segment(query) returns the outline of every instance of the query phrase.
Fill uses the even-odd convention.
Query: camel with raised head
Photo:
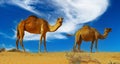
[[[60,17],[59,19],[58,17],[56,24],[52,26],[50,25],[49,24],[47,21],[41,18],[39,18],[33,15],[32,15],[27,18],[28,19],[23,20],[18,24],[17,29],[17,35],[16,46],[18,51],[18,43],[20,40],[20,45],[21,45],[25,53],[25,49],[23,43],[24,31],[26,31],[30,33],[37,34],[41,34],[39,46],[37,47],[40,49],[38,49],[40,53],[41,49],[42,39],[44,39],[44,51],[46,52],[47,51],[46,48],[46,33],[49,32],[53,32],[57,30],[62,24],[63,20],[64,19]]]
[[[82,41],[82,40],[87,41],[91,41],[92,42],[91,45],[90,50],[92,53],[92,49],[95,41],[95,47],[98,52],[97,47],[98,43],[98,39],[105,39],[108,35],[109,31],[110,33],[112,29],[110,28],[105,28],[104,34],[102,35],[94,28],[91,27],[87,25],[86,25],[84,26],[76,32],[75,37],[75,43],[73,49],[75,52],[76,48],[77,44],[78,45],[78,49],[80,52],[80,48]]]

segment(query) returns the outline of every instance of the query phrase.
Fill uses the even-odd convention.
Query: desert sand
[[[68,52],[56,52],[40,53],[32,53],[16,52],[0,52],[0,64],[120,64],[120,52],[103,52],[91,53],[85,52],[81,53],[79,52],[80,53],[76,52],[78,53]]]

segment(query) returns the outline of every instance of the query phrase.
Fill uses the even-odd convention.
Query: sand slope
[[[76,63],[81,64],[109,64],[113,63],[120,64],[120,53],[116,53],[118,52],[114,53],[107,52],[93,53],[75,53],[67,52],[69,53],[61,52],[55,52],[49,53],[51,52],[47,53],[38,53],[40,54],[36,53],[31,53],[15,52],[1,52],[0,55],[0,64],[76,64],[74,63],[78,64]]]

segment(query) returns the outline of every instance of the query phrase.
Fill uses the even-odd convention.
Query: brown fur
[[[24,32],[25,31],[35,34],[41,34],[39,46],[39,50],[40,52],[40,47],[42,43],[42,38],[44,38],[44,48],[46,53],[46,33],[49,32],[53,32],[57,30],[62,24],[63,20],[63,18],[58,18],[56,24],[53,26],[49,25],[49,23],[45,20],[41,18],[39,18],[35,16],[32,15],[30,16],[26,19],[20,22],[17,27],[17,36],[16,45],[18,50],[18,43],[20,40],[20,45],[21,45],[24,51],[25,51],[23,44],[22,40],[23,42]]]
[[[97,43],[98,39],[105,39],[110,31],[111,31],[111,28],[106,28],[103,35],[100,34],[96,29],[86,25],[84,26],[76,32],[75,37],[75,44],[73,48],[73,50],[76,50],[76,46],[78,45],[78,49],[80,52],[80,46],[82,42],[82,40],[87,41],[91,41],[92,42],[91,45],[91,53],[92,51],[92,50],[94,42],[95,40],[95,45],[96,43],[95,47],[97,51]]]

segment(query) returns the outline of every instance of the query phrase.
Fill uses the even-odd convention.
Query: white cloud
[[[0,32],[0,35],[6,38],[11,38],[11,37],[4,33]]]
[[[47,38],[46,38],[48,42],[48,40],[57,39],[67,39],[67,37],[63,35],[60,34],[60,32],[53,32],[55,33],[51,32],[52,33],[48,32],[47,34]],[[32,40],[40,40],[40,36],[42,35],[38,34],[33,34],[26,31],[25,32],[24,39],[25,41]],[[13,39],[16,38],[16,32],[17,34],[16,30],[13,30],[15,35],[14,34]]]
[[[108,6],[109,6],[109,1],[107,0],[52,0],[53,4],[54,5],[58,7],[56,11],[57,13],[58,11],[60,15],[62,12],[64,17],[65,17],[64,21],[65,21],[61,27],[57,30],[57,32],[62,33],[62,32],[67,33],[75,33],[77,29],[78,30],[83,24],[83,23],[90,22],[96,19],[100,16],[106,11]],[[62,36],[64,36],[63,34]]]
[[[6,4],[10,4],[13,5],[18,6],[26,10],[36,14],[37,15],[41,15],[43,14],[39,12],[34,6],[36,4],[41,2],[38,0],[1,0],[0,3],[2,5]]]
[[[63,16],[64,18],[64,22],[63,24],[56,32],[52,33],[48,33],[47,35],[47,39],[53,39],[58,38],[56,39],[61,39],[68,38],[60,33],[75,33],[76,30],[80,28],[81,28],[82,24],[88,22],[90,22],[96,19],[102,15],[107,9],[109,5],[109,0],[52,0],[48,1],[53,5],[50,6],[56,8],[53,10],[56,10],[51,13],[51,11],[49,15],[48,13],[49,16],[49,21],[51,21],[51,18],[53,20],[52,17],[55,17],[54,20],[57,18],[54,16]],[[41,0],[10,0],[11,2],[9,3],[11,3],[18,6],[22,8],[38,15],[42,15],[41,14],[44,16],[48,17],[45,13],[39,13],[41,12],[37,10],[35,6],[32,6],[38,3],[40,3]],[[40,39],[40,35],[31,34],[26,32],[25,31],[25,36],[24,40],[38,40]],[[81,24],[80,26],[77,24]],[[37,6],[39,6],[38,4]],[[53,23],[55,22],[51,22]]]
[[[108,0],[52,0],[54,3],[53,4],[58,7],[57,13],[58,12],[64,13],[64,15],[66,18],[65,17],[65,22],[61,28],[60,27],[59,31],[63,32],[61,31],[69,33],[74,32],[76,31],[74,30],[80,28],[81,27],[76,28],[77,25],[80,24],[88,22],[90,22],[96,19],[103,14],[106,10],[108,6],[108,2],[109,4]]]
[[[38,0],[12,0],[12,3],[24,9],[29,11],[38,15],[42,15],[41,14],[33,5],[38,3],[40,1]]]
[[[25,40],[40,40],[40,35],[36,34],[32,34],[28,32],[25,31],[25,37],[24,35]],[[29,36],[28,37],[28,35],[29,35]]]
[[[0,3],[1,4],[5,3],[4,2],[4,0],[1,0]]]
[[[59,11],[64,13],[65,15],[68,19],[69,20],[73,20],[70,22],[79,23],[83,23],[91,21],[95,19],[105,12],[108,6],[108,0],[53,0],[54,3],[53,4],[59,7],[60,7]]]

